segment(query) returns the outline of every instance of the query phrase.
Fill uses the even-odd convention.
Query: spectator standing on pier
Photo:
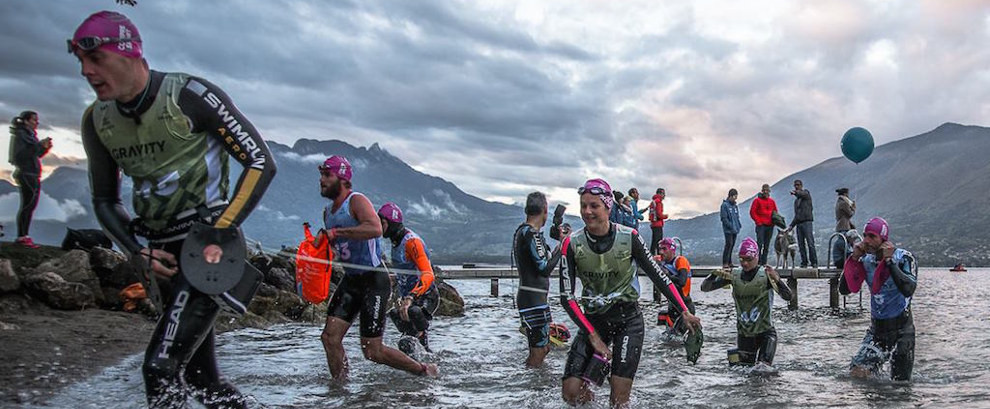
[[[649,209],[649,220],[651,224],[651,230],[652,234],[650,248],[651,255],[659,255],[659,243],[663,238],[663,232],[664,220],[668,218],[668,215],[664,213],[663,205],[663,201],[665,197],[665,189],[659,187],[652,199]]]
[[[533,192],[527,196],[525,208],[526,221],[517,228],[513,237],[513,257],[519,273],[519,284],[516,300],[520,318],[525,331],[529,347],[529,354],[524,364],[529,368],[541,366],[550,349],[550,326],[552,319],[550,308],[547,300],[548,296],[550,275],[560,259],[561,249],[559,245],[552,251],[546,241],[541,230],[548,218],[548,206],[546,196],[540,192]],[[552,229],[551,236],[555,234],[566,235],[570,230],[564,225],[556,229]],[[559,236],[553,238],[560,240]]]
[[[905,249],[897,248],[889,241],[889,226],[883,218],[875,217],[864,226],[863,241],[854,246],[851,256],[846,259],[839,285],[839,292],[844,295],[853,292],[859,292],[864,282],[868,285],[871,296],[871,324],[850,366],[851,376],[858,377],[876,376],[886,360],[891,360],[890,378],[897,381],[911,380],[914,358],[915,332],[910,304],[917,285],[917,263],[912,254]]]
[[[736,312],[737,328],[737,349],[729,351],[729,365],[752,365],[758,362],[771,367],[776,352],[777,336],[772,318],[773,298],[772,289],[784,299],[790,301],[792,294],[788,286],[782,283],[780,277],[770,266],[758,264],[759,245],[752,238],[746,237],[738,250],[741,269],[719,270],[707,277],[702,283],[701,290],[707,292],[731,285]]]
[[[756,226],[756,240],[759,250],[759,255],[758,264],[762,266],[766,264],[769,249],[774,228],[772,217],[777,208],[775,201],[770,196],[771,190],[769,184],[763,184],[760,192],[751,204],[750,215]]]
[[[741,223],[737,203],[738,194],[737,189],[733,188],[728,191],[728,195],[721,205],[720,210],[720,218],[725,240],[722,256],[722,262],[723,268],[730,268],[732,264],[731,254],[735,244],[737,236],[741,229]]]
[[[640,210],[638,207],[638,200],[640,199],[640,195],[637,188],[630,188],[628,191],[628,196],[630,199],[630,206],[637,221],[637,228],[638,226],[638,222],[644,220],[643,213],[648,211],[648,208]]]
[[[818,263],[813,230],[813,208],[812,197],[809,190],[803,188],[803,182],[798,179],[793,182],[794,189],[789,193],[795,197],[794,208],[795,215],[790,224],[789,229],[797,228],[797,238],[798,246],[801,258],[801,267],[805,268],[809,266],[809,261],[812,268],[817,268]]]
[[[855,215],[856,207],[856,203],[848,197],[849,189],[844,187],[835,190],[838,196],[835,208],[836,227],[835,231],[843,234],[856,228],[850,219]],[[835,240],[831,251],[833,263],[836,267],[842,266],[844,262],[847,251],[846,246],[846,241],[842,240]]]

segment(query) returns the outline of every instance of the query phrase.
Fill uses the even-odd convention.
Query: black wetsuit
[[[549,279],[552,271],[560,260],[560,248],[552,250],[546,243],[541,231],[524,222],[516,230],[513,237],[513,259],[518,267],[519,275],[519,288],[516,298],[517,306],[522,324],[526,329],[528,341],[530,348],[545,347],[549,341],[549,325],[552,321],[547,298],[549,290]]]
[[[769,329],[754,336],[745,336],[737,331],[737,347],[740,354],[741,363],[751,364],[758,362],[765,362],[772,365],[776,350],[777,338],[776,330],[772,325]],[[711,291],[730,285],[731,281],[715,275],[711,273],[702,283],[701,290],[706,292]],[[792,294],[788,286],[781,283],[777,287],[777,292],[783,299],[788,301],[792,298]],[[745,282],[751,282],[756,276],[760,269],[759,267],[751,270],[742,272],[741,279]],[[773,292],[773,286],[768,278],[766,288]]]
[[[108,150],[94,121],[94,109],[100,102],[95,103],[83,117],[82,140],[88,159],[94,210],[101,225],[123,249],[134,255],[143,247],[131,231],[137,230],[150,239],[148,247],[163,249],[178,257],[188,227],[178,215],[192,213],[191,219],[201,219],[205,212],[211,214],[210,221],[217,227],[239,226],[258,203],[275,174],[276,167],[267,146],[256,129],[233,105],[225,93],[211,83],[195,77],[190,77],[178,93],[177,104],[190,129],[178,129],[177,134],[188,134],[189,139],[173,135],[158,146],[140,145],[141,141],[134,134],[135,146],[125,150]],[[209,408],[246,407],[245,398],[220,375],[216,362],[213,324],[220,307],[208,296],[191,287],[181,271],[170,279],[171,294],[163,294],[166,303],[145,354],[143,373],[149,406],[156,408],[184,408],[190,395]],[[163,152],[188,143],[204,132],[211,146],[222,146],[223,156],[228,154],[245,167],[232,197],[226,190],[226,160],[224,156],[211,163],[210,179],[197,182],[223,188],[210,192],[223,198],[219,203],[184,203],[162,207],[174,209],[170,214],[145,214],[143,220],[133,223],[120,198],[120,173],[130,171],[117,160],[139,154],[139,160],[152,165],[178,158],[167,157]],[[149,111],[157,99],[168,97],[158,94],[166,77],[165,73],[152,71],[146,94],[127,104],[116,103],[109,108],[103,102],[102,109],[116,109],[123,116],[132,119],[140,130],[143,122],[150,126],[161,119],[161,114]],[[197,187],[185,185],[176,190],[173,197],[191,198],[189,191]],[[164,221],[165,229],[146,228],[145,222],[158,226]],[[133,137],[119,134],[115,138]]]

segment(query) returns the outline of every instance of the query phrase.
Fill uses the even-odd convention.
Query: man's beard
[[[337,197],[340,193],[342,189],[342,182],[343,181],[339,180],[325,189],[321,188],[321,195],[326,198],[333,199]]]

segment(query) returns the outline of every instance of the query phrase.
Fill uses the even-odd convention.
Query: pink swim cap
[[[746,237],[742,242],[739,249],[739,255],[747,257],[757,257],[759,253],[759,247],[757,243],[754,239],[750,237]]]
[[[578,194],[589,193],[600,197],[606,208],[611,209],[614,203],[614,197],[611,189],[608,183],[602,179],[597,178],[595,179],[591,179],[586,182],[583,187],[579,188]]]
[[[864,233],[873,233],[880,237],[884,241],[888,241],[889,234],[888,223],[882,218],[878,217],[874,217],[868,221],[864,229]]]
[[[676,243],[674,239],[672,238],[665,238],[660,241],[659,246],[663,249],[672,250],[676,250]]]
[[[73,49],[77,48],[76,43],[85,38],[96,37],[99,41],[116,40],[129,40],[123,41],[107,42],[101,45],[100,49],[118,54],[130,58],[141,58],[143,54],[141,38],[135,25],[124,15],[116,12],[108,11],[101,11],[91,15],[81,23],[75,32],[72,39]]]
[[[391,202],[387,202],[378,210],[377,214],[381,217],[392,223],[403,223],[403,215],[401,210],[395,203]]]
[[[328,171],[341,179],[350,181],[352,176],[352,166],[346,158],[338,155],[334,155],[327,159],[325,161],[319,168],[320,172]]]

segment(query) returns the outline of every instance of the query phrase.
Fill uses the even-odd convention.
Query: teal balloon
[[[841,140],[841,151],[845,157],[857,164],[868,158],[872,153],[874,149],[874,142],[873,137],[869,131],[860,127],[854,127],[845,132]]]

